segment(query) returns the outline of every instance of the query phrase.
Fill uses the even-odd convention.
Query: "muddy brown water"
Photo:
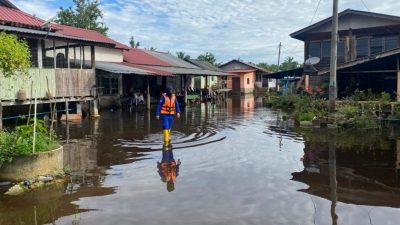
[[[138,224],[142,225],[175,224],[291,224],[296,225],[321,224],[389,224],[400,224],[400,184],[399,180],[400,158],[400,139],[398,129],[390,128],[379,131],[354,131],[334,133],[324,130],[311,131],[294,129],[291,121],[280,121],[280,113],[263,107],[259,100],[250,97],[230,99],[218,105],[204,104],[187,108],[180,119],[176,120],[172,134],[173,159],[181,165],[166,170],[158,164],[166,160],[162,153],[162,134],[159,121],[142,109],[131,112],[123,111],[103,112],[100,119],[96,121],[85,119],[80,123],[58,124],[58,131],[65,145],[65,158],[72,174],[64,184],[59,184],[20,196],[0,196],[0,225],[32,224],[83,225],[97,225]]]

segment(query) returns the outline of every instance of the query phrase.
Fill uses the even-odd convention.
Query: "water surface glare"
[[[171,154],[163,152],[161,123],[155,119],[153,114],[140,110],[131,113],[122,111],[102,112],[100,120],[85,119],[80,123],[72,124],[58,123],[58,131],[65,143],[64,157],[72,173],[65,183],[49,187],[20,196],[0,196],[0,225],[32,224],[83,225],[127,225],[136,224],[145,225],[256,224],[287,225],[362,224],[388,225],[400,223],[400,144],[399,133],[395,128],[378,132],[357,132],[335,133],[322,130],[314,131],[293,130],[291,121],[281,121],[279,113],[263,107],[255,107],[256,103],[252,98],[231,99],[222,106],[206,104],[188,108],[183,112],[181,119],[175,121],[172,136]],[[0,192],[4,192],[5,188],[0,188]]]

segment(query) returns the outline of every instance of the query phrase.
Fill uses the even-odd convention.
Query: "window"
[[[250,78],[247,78],[247,84],[250,84]]]
[[[385,51],[388,51],[393,49],[398,48],[399,38],[399,36],[389,36],[385,37]]]
[[[30,57],[31,67],[38,67],[38,40],[30,39],[27,40],[27,41],[30,53]]]
[[[117,95],[119,92],[119,78],[117,77],[103,77],[102,80],[103,94],[106,95]]]
[[[322,59],[330,59],[331,49],[331,45],[330,40],[326,40],[328,41],[323,41],[321,44],[322,55],[321,56]]]
[[[381,37],[372,37],[370,40],[370,54],[373,55],[380,53],[384,51],[383,38]]]
[[[321,55],[321,46],[320,42],[310,42],[309,45],[309,57],[320,57]]]
[[[357,38],[356,48],[357,54],[357,59],[365,57],[369,55],[368,38]]]

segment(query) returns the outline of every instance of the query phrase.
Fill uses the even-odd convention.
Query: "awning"
[[[105,71],[112,73],[121,74],[129,74],[148,75],[152,75],[155,73],[141,69],[136,68],[123,65],[117,63],[109,62],[104,62],[96,61],[96,69],[102,70]]]
[[[264,74],[264,78],[269,79],[282,79],[286,77],[301,77],[303,75],[304,71],[304,69],[302,68],[297,68],[295,69],[284,71],[277,72],[265,75]]]

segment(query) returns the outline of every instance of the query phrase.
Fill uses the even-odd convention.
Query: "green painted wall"
[[[4,101],[5,100],[16,100],[17,92],[22,89],[26,91],[28,99],[36,97],[39,98],[47,98],[46,92],[48,90],[46,77],[48,81],[50,91],[53,95],[56,93],[56,89],[55,70],[53,69],[46,69],[31,68],[29,71],[29,76],[15,76],[10,78],[6,78],[0,75],[0,99]],[[32,90],[33,96],[31,96],[31,84],[33,80],[33,86]]]

